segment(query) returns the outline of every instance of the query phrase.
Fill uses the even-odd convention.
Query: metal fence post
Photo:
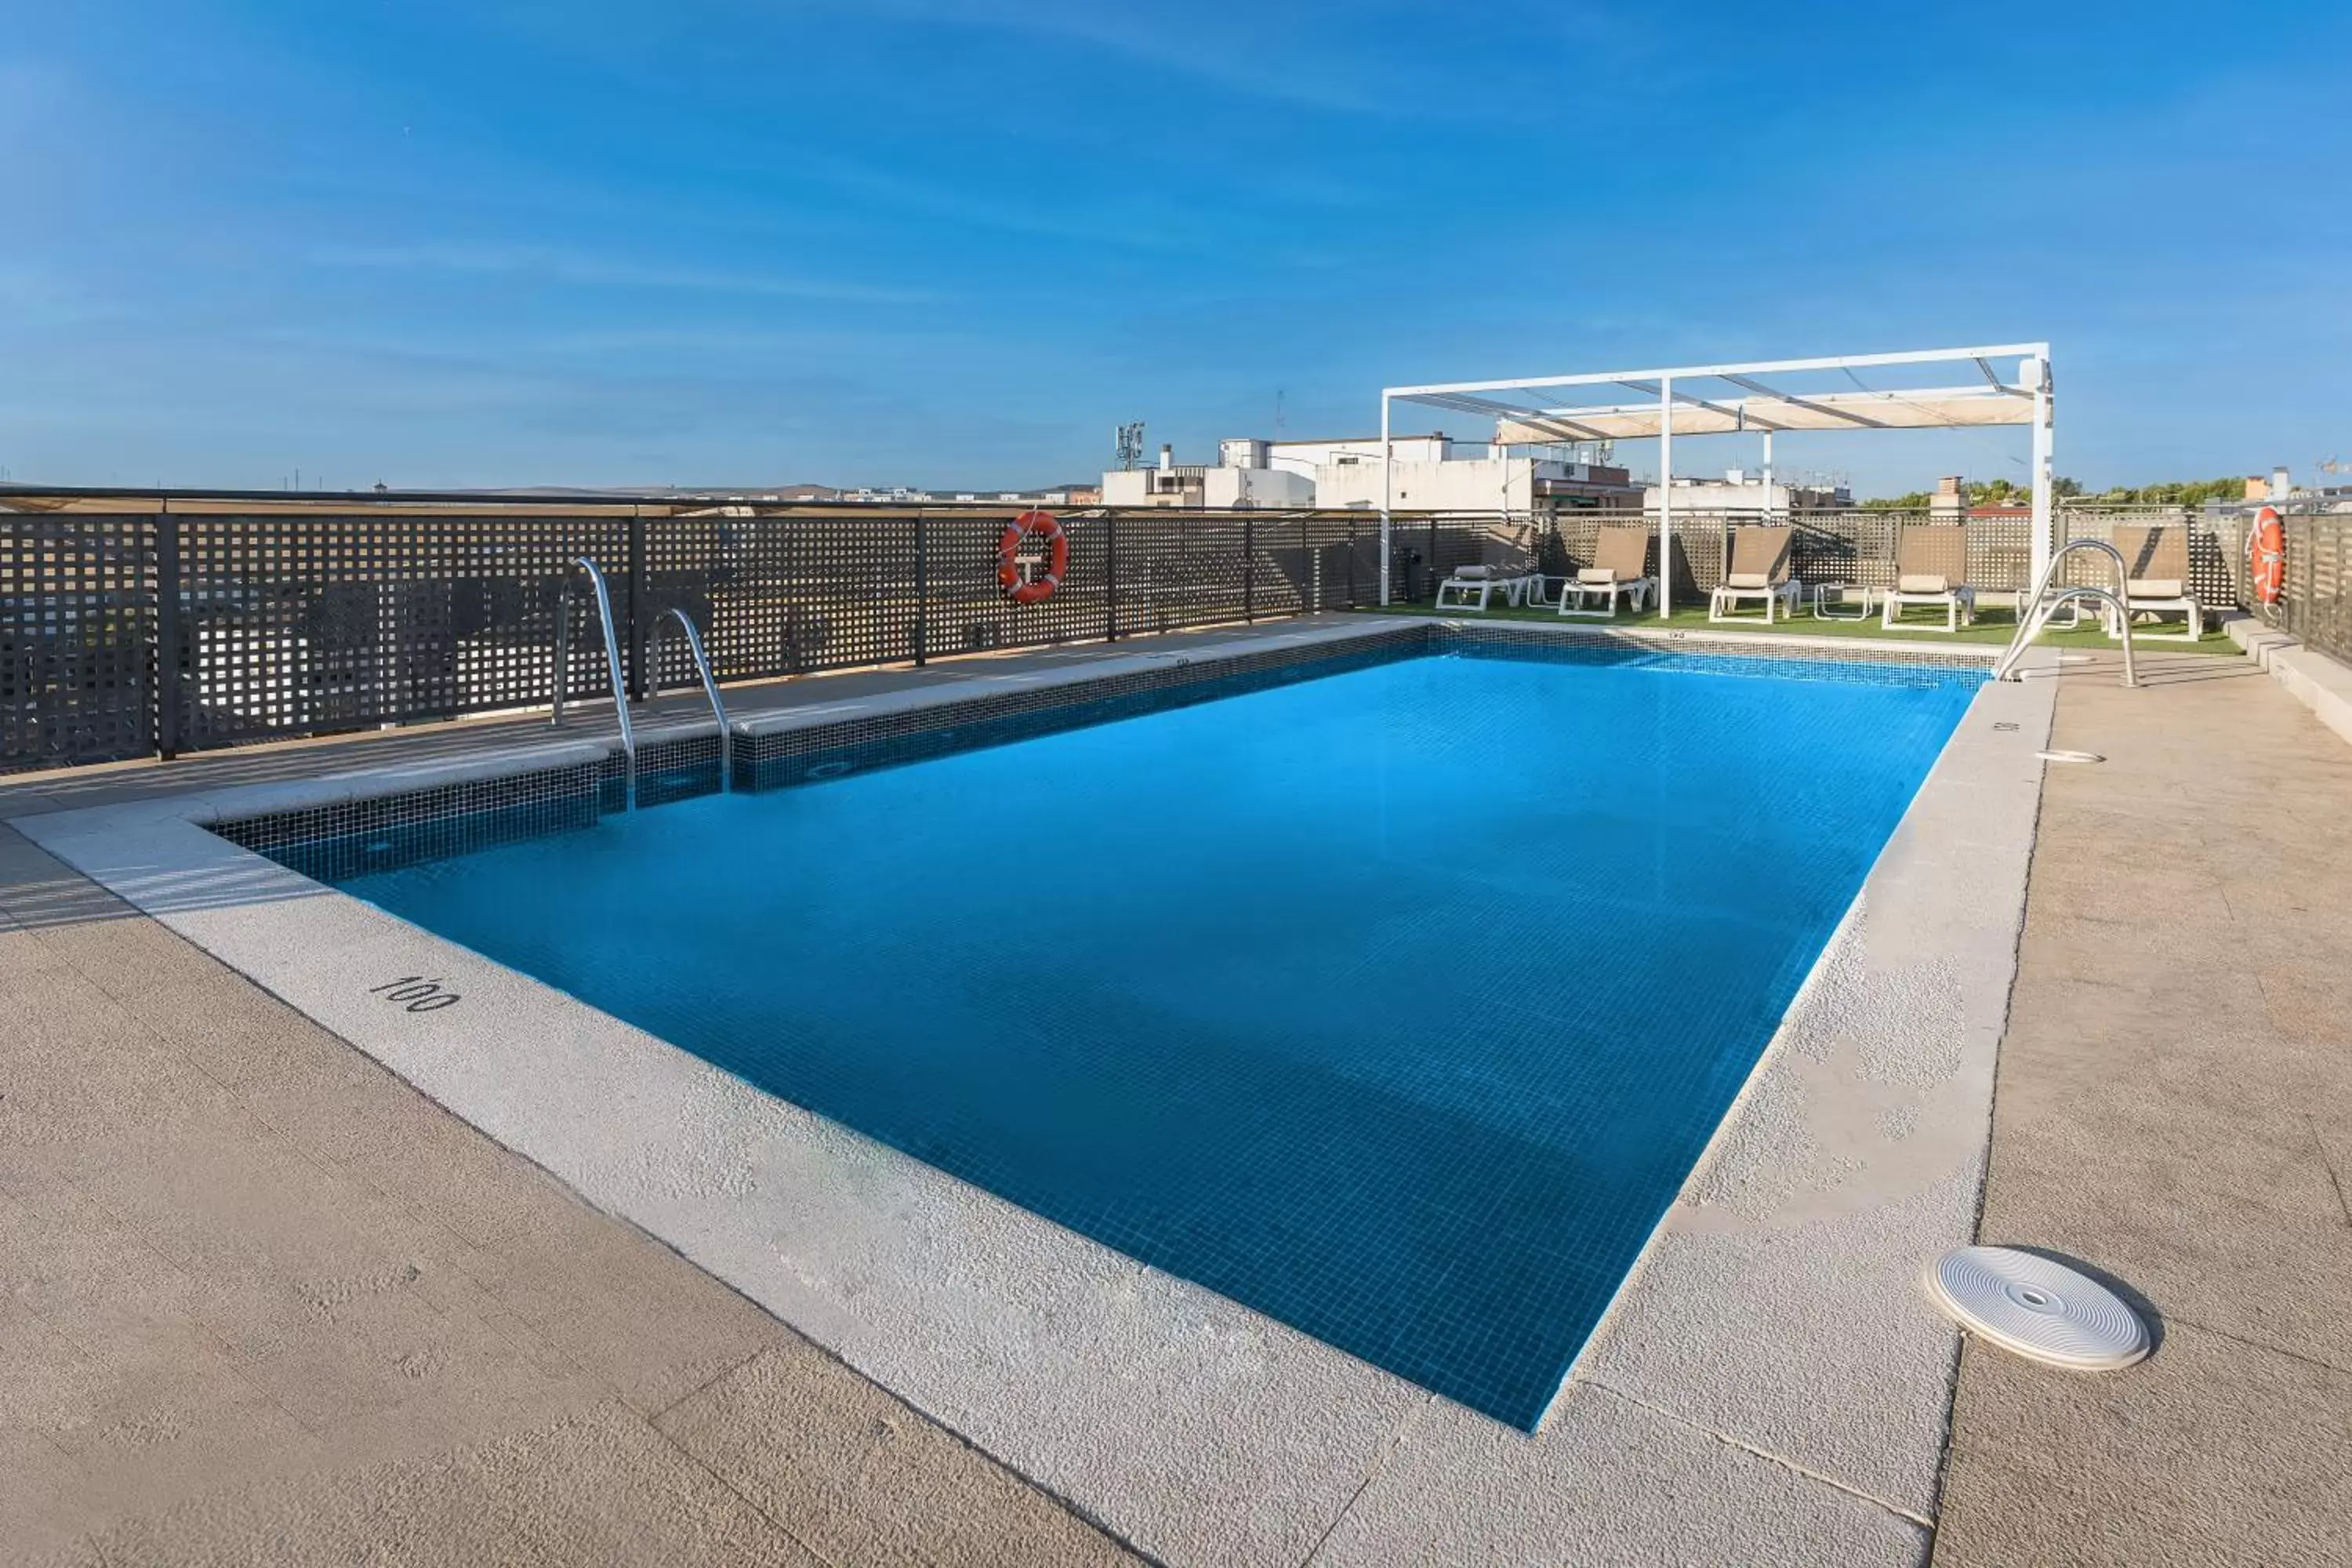
[[[2319,552],[2322,542],[2319,528],[2310,520],[2296,519],[2304,524],[2294,531],[2301,535],[2304,548],[2297,552],[2290,542],[2288,550],[2289,577],[2294,592],[2293,623],[2284,628],[2298,637],[2308,640],[2317,605],[2316,582]]]
[[[646,613],[646,552],[645,521],[634,505],[626,530],[626,563],[625,605],[627,700],[643,701],[647,687],[645,646],[647,628]],[[623,699],[615,693],[616,703]]]
[[[1119,561],[1118,547],[1118,517],[1115,511],[1106,510],[1103,515],[1106,585],[1106,641],[1117,641],[1120,634],[1118,614],[1118,581]]]
[[[1440,531],[1438,519],[1433,514],[1429,521],[1427,557],[1424,564],[1428,581],[1433,586],[1440,581],[1437,573]]]
[[[1301,514],[1299,521],[1300,567],[1303,580],[1301,586],[1302,612],[1309,614],[1319,612],[1321,608],[1321,563],[1319,556],[1310,553],[1308,523],[1305,515]]]
[[[177,516],[164,512],[155,517],[155,626],[154,645],[155,740],[160,759],[173,761],[180,749],[184,695],[181,663],[182,612],[181,555]]]
[[[1255,576],[1254,531],[1254,518],[1245,516],[1243,521],[1243,536],[1242,548],[1244,558],[1243,605],[1245,622],[1254,622],[1255,615],[1254,592]]]
[[[1358,606],[1356,571],[1358,545],[1357,520],[1351,515],[1348,520],[1346,584],[1347,604],[1350,610]]]
[[[926,664],[928,652],[928,515],[919,508],[914,518],[914,575],[916,615],[912,641],[915,665],[919,668]]]

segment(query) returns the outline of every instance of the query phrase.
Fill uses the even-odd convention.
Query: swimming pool
[[[1972,674],[1666,656],[1564,661],[1455,656],[1410,658],[1083,730],[759,795],[708,796],[472,854],[345,879],[347,891],[565,989],[760,1086],[1498,1418],[1532,1427],[1698,1154],[1978,684]]]

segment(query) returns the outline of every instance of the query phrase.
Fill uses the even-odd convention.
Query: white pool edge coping
[[[283,998],[607,1211],[643,1226],[923,1410],[1155,1555],[1184,1563],[1470,1559],[1536,1550],[1597,1561],[1668,1538],[1712,1505],[1727,1528],[1787,1516],[1850,1561],[1916,1561],[1930,1516],[1958,1338],[1912,1288],[1927,1258],[1971,1239],[1990,1121],[1991,1056],[2001,1033],[2054,681],[1981,689],[1576,1369],[1538,1437],[1529,1438],[765,1094],[572,998],[226,842],[201,823],[589,761],[611,743],[564,740],[435,763],[19,818],[19,831]],[[1963,1139],[1889,1142],[1871,1180],[1894,1207],[1854,1194],[1844,1123],[1833,1077],[1841,1048],[1864,1064],[1886,1044],[1851,1046],[1854,978],[1902,981],[1906,963],[1930,978],[1906,994],[1963,1046],[1950,1072],[1922,1089]],[[1846,1295],[1899,1326],[1882,1365],[1864,1365],[1803,1318],[1810,1280],[1837,1275],[1873,1217],[1906,1267],[1854,1281]],[[1177,655],[1134,653],[1036,673],[1046,685],[1277,646],[1264,635]],[[365,988],[409,972],[435,975],[471,1005],[408,1016]],[[1696,1467],[1672,1520],[1642,1515],[1650,1475],[1669,1460]],[[1286,647],[1365,637],[1399,620],[1288,633]],[[803,724],[871,715],[878,699],[798,710]],[[934,702],[1004,689],[978,679],[920,689]],[[1780,1338],[1723,1334],[1770,1304]],[[1990,900],[1955,897],[1968,868],[1990,865]],[[1617,1498],[1614,1517],[1597,1517],[1591,1497]]]

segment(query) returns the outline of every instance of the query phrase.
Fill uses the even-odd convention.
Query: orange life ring
[[[2286,552],[2283,521],[2276,509],[2264,505],[2257,513],[2248,533],[2247,549],[2250,584],[2261,605],[2275,605],[2284,594]]]
[[[1068,570],[1069,550],[1067,538],[1059,521],[1049,512],[1030,510],[1020,514],[1004,530],[999,544],[999,578],[1001,587],[1015,605],[1036,605],[1051,596]],[[1047,571],[1038,579],[1024,581],[1016,557],[1024,540],[1034,536],[1048,543]]]

